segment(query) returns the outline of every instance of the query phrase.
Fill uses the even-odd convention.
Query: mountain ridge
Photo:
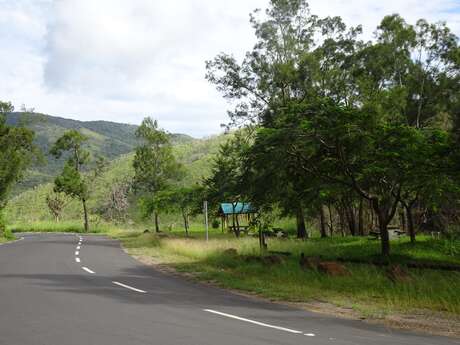
[[[70,119],[59,116],[37,113],[14,112],[6,114],[6,123],[13,126],[22,125],[33,130],[36,136],[35,143],[43,152],[46,164],[37,164],[33,166],[28,170],[23,179],[17,186],[13,194],[17,194],[28,189],[53,180],[56,175],[62,168],[64,162],[63,158],[57,160],[50,156],[48,152],[56,140],[67,131],[73,129],[77,130],[88,137],[86,147],[92,156],[100,156],[109,161],[114,160],[121,156],[134,151],[138,143],[135,132],[138,127],[137,125],[127,124],[102,120],[85,121]],[[185,134],[175,133],[170,133],[173,144],[183,144],[199,140]]]

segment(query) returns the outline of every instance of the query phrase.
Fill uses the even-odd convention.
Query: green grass
[[[345,257],[365,259],[375,257],[379,250],[379,243],[361,238],[314,239],[304,242],[293,240],[269,240],[269,249],[293,252],[292,256],[279,265],[269,265],[244,260],[244,255],[259,255],[257,239],[245,238],[238,240],[216,233],[211,234],[213,238],[207,243],[200,238],[187,239],[175,237],[160,237],[150,234],[115,232],[111,235],[119,238],[131,254],[152,257],[157,261],[172,266],[180,271],[194,273],[199,280],[213,281],[225,287],[256,293],[262,296],[278,300],[300,302],[308,302],[314,300],[327,301],[337,305],[351,307],[363,314],[377,316],[398,312],[406,313],[416,310],[426,310],[450,314],[460,315],[460,273],[425,269],[410,269],[411,282],[394,284],[386,275],[386,268],[371,265],[351,264],[346,265],[353,275],[345,277],[330,277],[312,270],[303,271],[298,264],[298,254],[303,251],[308,255],[320,255],[325,259],[331,260],[338,257]],[[421,237],[415,247],[406,241],[393,242],[394,261],[414,261],[460,264],[460,258],[457,251],[460,247],[460,242],[433,241],[428,238]],[[224,249],[235,248],[241,256],[225,255]]]
[[[11,232],[15,233],[20,232],[60,232],[81,233],[85,233],[84,228],[82,222],[68,221],[57,222],[49,221],[41,221],[37,222],[33,222],[19,223],[9,225],[8,228]],[[113,230],[114,227],[112,225],[104,223],[96,224],[90,225],[90,233],[107,233]]]
[[[16,239],[16,238],[13,234],[10,229],[6,229],[0,236],[0,243],[5,243]]]

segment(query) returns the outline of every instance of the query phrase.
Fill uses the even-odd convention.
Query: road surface
[[[198,284],[159,272],[134,260],[122,251],[118,242],[103,237],[56,234],[24,234],[21,241],[0,246],[0,345],[138,345],[143,344],[172,345],[228,345],[307,344],[314,345],[409,344],[416,345],[439,344],[460,344],[456,339],[419,335],[392,330],[358,321],[344,320],[242,297],[222,290]]]

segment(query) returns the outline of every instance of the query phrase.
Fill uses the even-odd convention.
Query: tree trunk
[[[364,216],[363,203],[363,199],[361,196],[359,204],[358,219],[358,232],[360,236],[364,236]]]
[[[239,220],[239,216],[240,215],[236,214],[236,226],[235,231],[237,235],[238,239],[240,236],[240,229]]]
[[[328,204],[328,209],[330,225],[330,237],[334,236],[333,235],[334,230],[333,223],[333,219],[331,206],[332,205]]]
[[[412,206],[408,206],[406,207],[405,207],[407,218],[408,227],[411,243],[415,243],[416,241],[416,237],[414,224],[412,210]]]
[[[186,237],[190,236],[189,235],[188,228],[189,230],[188,219],[188,214],[184,211],[182,211],[183,220],[184,222],[184,226]]]
[[[320,228],[321,238],[327,238],[326,226],[325,222],[325,218],[323,206],[321,204],[320,211]]]
[[[155,211],[154,214],[155,229],[156,233],[159,233],[160,232],[159,221],[159,215],[157,211]]]
[[[407,233],[408,231],[406,224],[406,216],[404,211],[401,211],[400,214],[400,221],[402,228],[403,231]],[[404,209],[406,209],[405,206]]]
[[[259,223],[259,242],[261,254],[264,254],[267,250],[267,245],[265,239],[265,235],[262,229],[262,227]]]
[[[82,202],[84,214],[84,226],[85,232],[88,232],[89,230],[88,211],[87,210],[86,199],[84,198],[83,197]]]
[[[390,254],[390,248],[389,233],[387,227],[388,225],[384,219],[381,220],[381,216],[379,216],[379,227],[381,239],[381,252],[382,256],[388,257]]]
[[[302,206],[299,206],[297,212],[296,216],[297,226],[297,238],[304,239],[306,239],[308,236],[306,229],[304,214]]]
[[[343,209],[344,208],[341,207],[337,208],[337,209],[339,217],[339,225],[342,237],[345,237],[344,226],[345,228],[344,213]]]
[[[377,215],[378,219],[378,224],[380,233],[381,241],[381,252],[382,256],[387,257],[390,255],[390,242],[389,238],[388,225],[394,215],[394,212],[393,214],[386,212],[385,208],[381,206],[378,199],[372,199],[372,205]]]
[[[353,207],[354,206],[350,203],[349,205],[344,205],[345,210],[347,218],[348,226],[349,230],[351,235],[354,236],[356,235],[356,228],[355,213]]]

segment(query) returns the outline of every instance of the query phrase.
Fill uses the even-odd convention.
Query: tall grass
[[[290,301],[305,302],[313,300],[324,300],[357,309],[367,314],[380,315],[396,311],[404,312],[415,309],[423,309],[460,315],[460,273],[433,270],[409,269],[410,283],[394,283],[388,278],[385,267],[379,267],[371,265],[347,264],[352,276],[338,277],[331,277],[312,270],[303,271],[298,264],[298,254],[303,252],[309,255],[322,255],[325,260],[340,257],[369,258],[375,256],[379,251],[379,243],[365,239],[346,238],[302,241],[269,239],[269,249],[292,252],[291,256],[286,258],[282,264],[272,265],[246,260],[244,256],[260,254],[257,239],[247,238],[240,239],[226,238],[212,239],[207,243],[201,239],[163,238],[150,234],[131,233],[118,235],[131,254],[150,256],[181,271],[194,272],[199,279],[215,281],[223,286],[257,293],[266,297]],[[428,238],[420,238],[418,244],[413,246],[405,241],[392,242],[396,259],[460,263],[459,255],[452,255],[444,246],[443,241],[435,242]],[[224,253],[227,248],[236,248],[239,255],[231,255]]]
[[[17,223],[9,225],[8,229],[13,232],[56,232],[79,233],[83,233],[85,232],[83,224],[81,222],[71,221],[63,221],[59,222],[49,221],[40,221],[36,222],[31,222]],[[89,233],[105,233],[110,231],[113,229],[113,225],[103,223],[97,224],[91,224]]]

